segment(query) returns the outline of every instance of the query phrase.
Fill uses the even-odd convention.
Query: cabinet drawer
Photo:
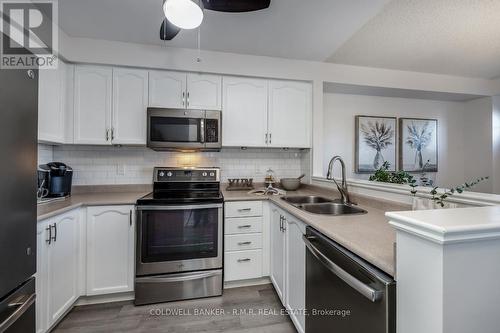
[[[262,248],[262,233],[257,233],[255,234],[246,234],[226,235],[224,239],[225,251],[236,251],[258,249]]]
[[[247,251],[226,252],[225,255],[224,270],[225,268],[225,281],[243,280],[244,279],[260,278],[262,275],[262,250],[249,250]]]
[[[227,202],[225,205],[225,217],[237,217],[258,216],[262,216],[263,212],[263,206],[262,201],[243,201],[239,202]]]
[[[258,233],[262,232],[262,217],[250,217],[246,218],[225,218],[225,234],[228,235],[233,234],[254,233]]]

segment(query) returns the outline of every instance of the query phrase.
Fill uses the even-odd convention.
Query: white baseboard
[[[263,277],[263,278],[252,279],[244,280],[232,281],[228,282],[224,282],[224,289],[228,289],[242,287],[252,286],[257,285],[270,284],[271,280],[267,277]]]
[[[96,304],[109,303],[134,300],[135,296],[134,292],[126,292],[122,293],[110,294],[105,295],[91,296],[83,296],[79,298],[75,304],[75,306],[78,306]]]

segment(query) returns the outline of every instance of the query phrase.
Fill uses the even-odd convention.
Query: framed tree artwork
[[[409,172],[438,172],[438,123],[436,119],[400,118],[399,121],[399,169]]]
[[[389,171],[395,171],[396,165],[396,133],[397,121],[396,117],[363,116],[359,115],[355,117],[355,171],[358,173],[371,173],[380,168],[384,162],[389,162]]]

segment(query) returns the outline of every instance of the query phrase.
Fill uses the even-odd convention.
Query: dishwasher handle
[[[303,240],[307,248],[318,260],[321,263],[330,271],[350,286],[372,302],[376,302],[380,300],[383,295],[383,291],[379,291],[372,288],[351,275],[339,266],[332,261],[315,246],[311,242],[310,240],[316,237],[308,237],[303,234]]]

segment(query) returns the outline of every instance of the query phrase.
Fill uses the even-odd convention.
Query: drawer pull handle
[[[238,245],[242,246],[243,245],[249,245],[253,242],[249,241],[245,241],[247,242],[238,242]]]
[[[243,209],[238,209],[239,212],[244,212],[251,211],[251,208],[241,208]]]
[[[245,258],[243,259],[238,259],[238,262],[248,262],[252,260],[249,258]]]
[[[240,229],[246,228],[250,228],[253,226],[249,225],[242,225],[237,227]]]

